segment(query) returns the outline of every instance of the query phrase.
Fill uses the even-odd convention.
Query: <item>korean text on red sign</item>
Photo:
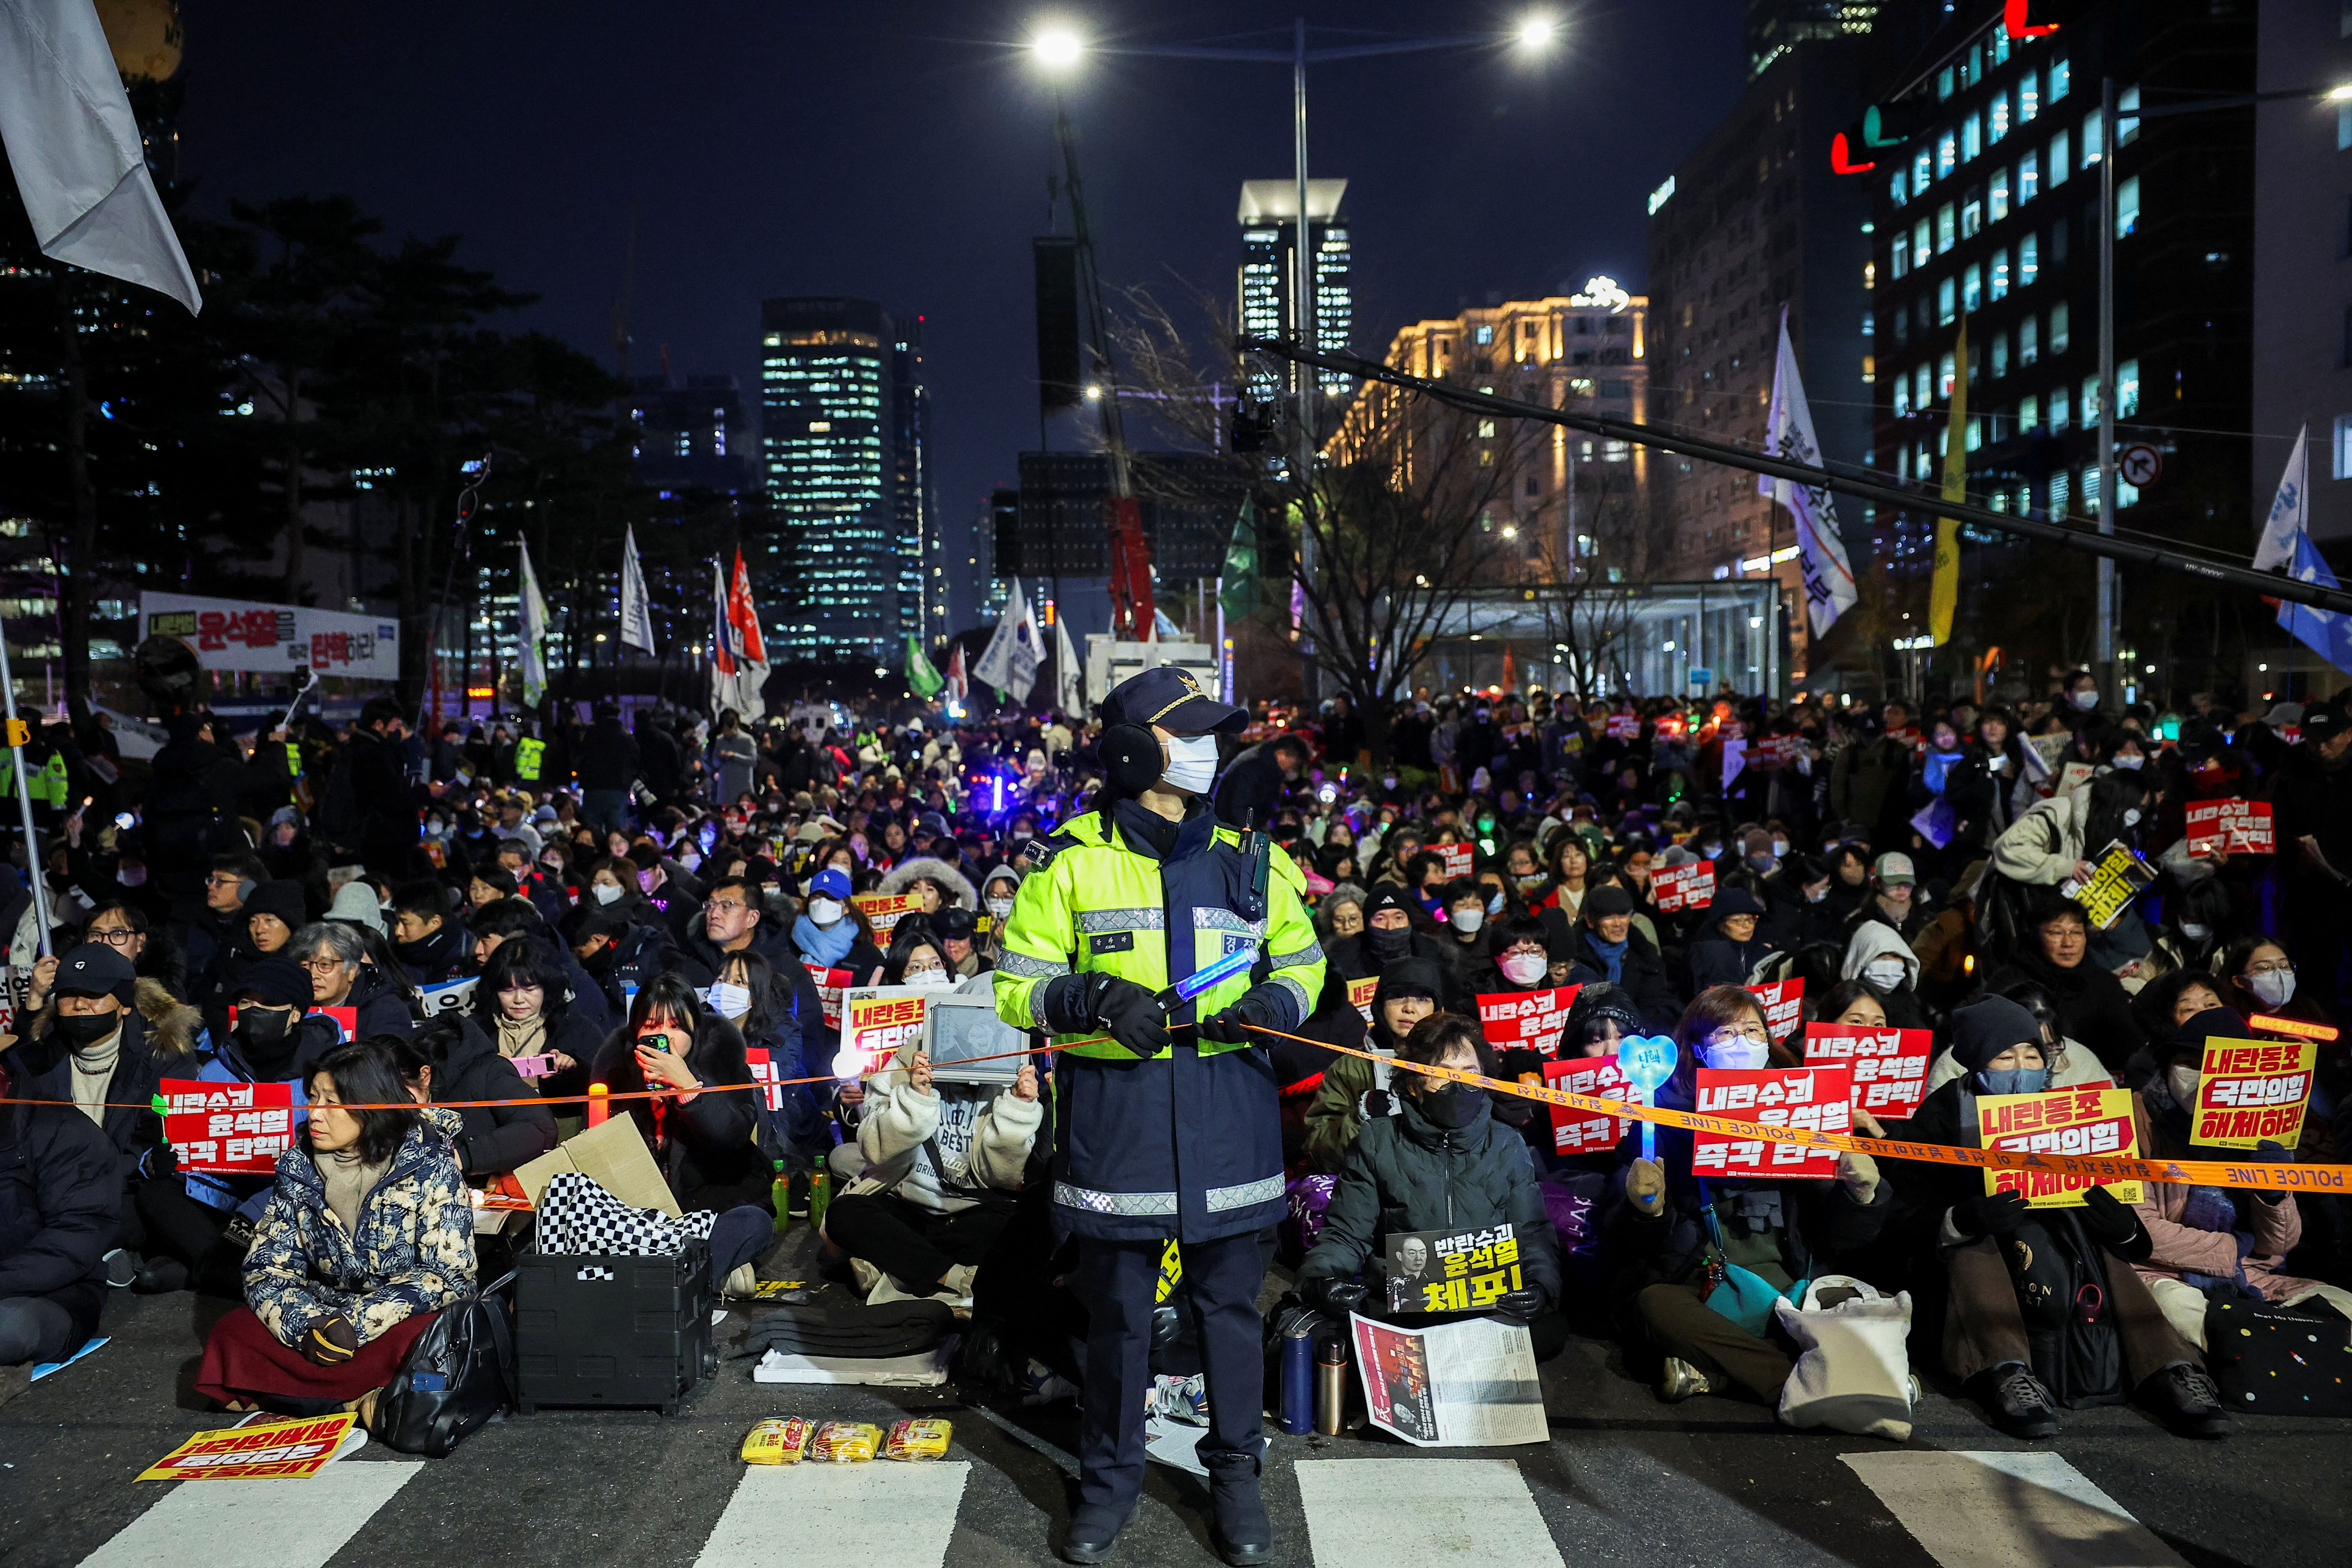
[[[1842,1135],[1851,1131],[1851,1073],[1845,1067],[1812,1067],[1795,1068],[1696,1070],[1697,1112],[1740,1121]],[[1692,1169],[1699,1176],[1749,1174],[1778,1177],[1826,1177],[1835,1175],[1838,1151],[1707,1131],[1695,1131]]]
[[[1474,846],[1465,844],[1442,844],[1431,847],[1443,861],[1444,877],[1449,880],[1469,877],[1474,870],[1475,850]]]
[[[2218,854],[2244,853],[2274,854],[2275,839],[2272,805],[2268,803],[2231,799],[2191,803],[2186,809],[2185,840],[2191,857],[2210,858]]]
[[[1702,860],[1678,866],[1659,868],[1653,873],[1653,889],[1660,913],[1672,913],[1711,907],[1715,887],[1715,868],[1713,862]]]
[[[1777,983],[1746,987],[1763,1007],[1770,1037],[1776,1042],[1787,1040],[1796,1029],[1801,1018],[1803,983],[1802,979],[1792,979]]]
[[[1574,1057],[1546,1063],[1544,1073],[1547,1087],[1568,1092],[1637,1103],[1640,1091],[1628,1080],[1613,1057]],[[1634,1128],[1633,1120],[1555,1105],[1550,1108],[1555,1150],[1561,1154],[1593,1154],[1610,1151]]]
[[[1926,1079],[1934,1047],[1932,1031],[1924,1029],[1880,1029],[1816,1023],[1805,1029],[1804,1059],[1808,1065],[1845,1065],[1851,1068],[1852,1106],[1883,1118],[1907,1119],[1925,1099]]]
[[[164,1105],[165,1135],[184,1170],[217,1173],[260,1174],[273,1173],[278,1155],[291,1148],[296,1126],[290,1082],[230,1083],[165,1078],[157,1091]]]
[[[1481,994],[1476,998],[1483,1032],[1487,1042],[1498,1050],[1528,1048],[1548,1056],[1555,1054],[1564,1032],[1570,1009],[1580,986],[1572,985],[1512,993]]]
[[[843,993],[854,978],[853,973],[847,969],[829,968],[820,964],[804,963],[819,994],[824,1021],[826,1027],[837,1030],[841,1027],[841,1005]]]

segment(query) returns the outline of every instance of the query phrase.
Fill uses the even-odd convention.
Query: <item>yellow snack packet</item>
[[[800,1460],[806,1455],[816,1424],[803,1418],[769,1418],[757,1423],[744,1439],[740,1450],[740,1459],[752,1464],[790,1464]]]
[[[870,1424],[848,1422],[826,1422],[818,1427],[808,1449],[807,1458],[818,1462],[856,1462],[870,1460],[875,1458],[883,1439],[881,1427]]]
[[[892,1424],[883,1456],[893,1460],[921,1460],[941,1458],[948,1453],[952,1429],[950,1421],[936,1418],[912,1418]]]

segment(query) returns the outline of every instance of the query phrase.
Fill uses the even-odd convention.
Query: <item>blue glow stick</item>
[[[1245,947],[1226,956],[1215,963],[1177,982],[1160,994],[1171,1006],[1192,1001],[1223,981],[1246,971],[1255,963],[1258,953],[1256,947]]]

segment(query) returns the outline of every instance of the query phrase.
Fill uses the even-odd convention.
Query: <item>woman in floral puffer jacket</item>
[[[300,1142],[278,1156],[276,1181],[245,1265],[246,1306],[222,1318],[208,1339],[195,1386],[232,1408],[256,1405],[298,1416],[352,1408],[367,1420],[375,1393],[396,1374],[410,1347],[441,1308],[468,1293],[475,1278],[472,1215],[452,1142],[462,1122],[456,1112],[439,1109],[342,1110],[344,1105],[397,1105],[409,1100],[390,1040],[376,1039],[344,1046],[323,1058],[310,1078],[309,1114]]]

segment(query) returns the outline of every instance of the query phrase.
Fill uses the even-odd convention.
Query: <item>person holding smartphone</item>
[[[663,974],[637,992],[623,1026],[608,1037],[595,1058],[590,1079],[606,1085],[643,1134],[681,1211],[713,1210],[719,1215],[710,1237],[712,1280],[731,1294],[749,1294],[756,1281],[751,1263],[772,1237],[772,1172],[752,1137],[759,1112],[753,1092],[751,1082],[743,1039],[734,1025],[706,1008],[693,987],[677,974]],[[654,1098],[621,1099],[648,1089],[657,1091]]]

